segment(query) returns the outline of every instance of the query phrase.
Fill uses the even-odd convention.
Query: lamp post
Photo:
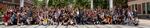
[[[20,6],[19,11],[20,9],[21,13],[24,6],[24,0],[20,0]]]
[[[113,0],[109,0],[109,10],[112,11],[113,9]]]
[[[49,0],[46,0],[46,4],[45,7],[48,8],[48,6]]]
[[[111,13],[109,14],[113,15],[114,13],[112,12],[114,12],[113,8],[114,10],[113,5],[113,0],[109,0],[109,9]]]
[[[24,0],[20,0],[20,7],[24,7]]]
[[[91,0],[91,10],[93,10],[93,0]]]

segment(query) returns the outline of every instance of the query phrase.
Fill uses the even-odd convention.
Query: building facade
[[[1,6],[4,5],[12,5],[10,6],[15,5],[20,6],[20,0],[0,0],[0,4]],[[24,4],[26,4],[23,6],[33,6],[33,4],[32,0],[25,0]]]
[[[129,9],[134,10],[136,10],[138,14],[140,14],[145,15],[146,13],[146,15],[149,14],[150,14],[150,0],[128,0],[128,3]]]

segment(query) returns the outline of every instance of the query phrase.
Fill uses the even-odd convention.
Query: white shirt
[[[78,14],[76,15],[79,15],[79,11],[75,12]]]

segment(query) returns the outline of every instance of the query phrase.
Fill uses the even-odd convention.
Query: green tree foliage
[[[91,0],[49,0],[48,6],[51,7],[61,8],[62,7],[67,7],[68,5],[72,5],[74,9],[75,8],[90,8],[91,4]],[[98,8],[99,7],[104,9],[108,9],[109,7],[109,0],[93,0],[94,6],[94,8]],[[127,0],[113,0],[114,2],[114,6],[120,7],[118,6],[125,7],[127,6]],[[45,2],[42,1],[34,0],[35,5],[39,5],[37,6],[45,5],[43,3]]]
[[[73,2],[75,7],[80,8],[90,8],[90,0],[74,0],[74,2]]]
[[[104,9],[107,9],[109,6],[109,0],[94,0],[94,6],[95,8],[100,7]]]
[[[70,4],[69,0],[49,0],[48,6],[53,7],[64,7]]]
[[[127,0],[114,0],[114,6],[118,7],[127,8],[128,7],[127,2]]]
[[[74,7],[79,7],[77,8],[82,7],[90,7],[90,1],[88,0],[49,0],[49,6],[52,7],[65,7],[72,4]]]
[[[33,4],[36,6],[40,6],[44,5],[44,2],[40,0],[41,1],[37,0],[33,0]]]

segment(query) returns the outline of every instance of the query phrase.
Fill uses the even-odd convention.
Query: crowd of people
[[[14,8],[8,9],[6,10],[8,11],[4,12],[3,17],[3,24],[8,25],[29,25],[33,24],[46,25],[85,25],[89,24],[88,25],[92,24],[96,25],[97,24],[131,24],[135,25],[136,24],[137,26],[138,22],[138,21],[135,15],[136,15],[134,11],[130,11],[127,9],[116,8],[114,11],[110,11],[107,9],[97,9],[93,10],[87,9],[79,9],[75,10],[66,8],[52,8],[48,9],[42,8],[33,8],[25,7],[23,8],[18,8],[20,9]]]

